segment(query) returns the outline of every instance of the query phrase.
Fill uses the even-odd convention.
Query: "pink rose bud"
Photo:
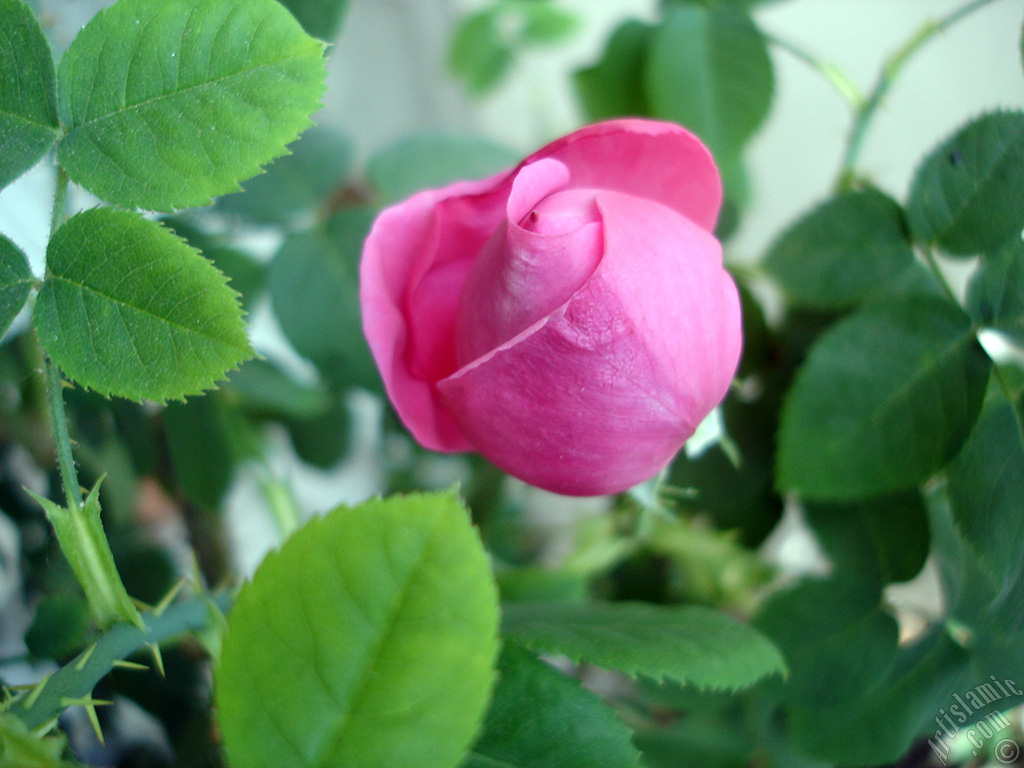
[[[721,246],[712,234],[721,201],[721,182],[710,153],[692,133],[668,123],[625,118],[588,126],[537,151],[513,170],[481,181],[465,181],[420,193],[380,213],[366,241],[361,264],[361,300],[364,329],[389,396],[403,422],[424,447],[441,451],[478,451],[503,470],[533,485],[563,494],[590,495],[621,492],[661,470],[728,391],[742,349],[740,307],[736,287],[722,265]]]

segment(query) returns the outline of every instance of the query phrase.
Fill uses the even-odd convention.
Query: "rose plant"
[[[722,198],[719,175],[708,149],[689,131],[666,122],[624,119],[587,126],[536,151],[514,169],[480,181],[460,181],[441,189],[424,191],[382,212],[366,240],[361,267],[361,299],[365,331],[391,400],[408,429],[425,447],[442,451],[477,450],[502,469],[534,485],[563,494],[596,495],[623,491],[661,470],[728,391],[742,348],[738,291],[722,264],[721,248],[713,233]]]

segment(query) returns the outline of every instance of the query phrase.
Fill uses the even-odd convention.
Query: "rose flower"
[[[380,213],[366,241],[361,262],[361,301],[364,330],[389,396],[402,421],[422,446],[443,452],[477,451],[507,472],[533,485],[563,494],[592,495],[619,492],[658,473],[729,390],[742,346],[737,288],[722,265],[721,246],[712,234],[721,202],[720,178],[709,151],[688,130],[666,123],[627,118],[588,126],[537,151],[514,169],[481,181],[464,181],[418,194]]]

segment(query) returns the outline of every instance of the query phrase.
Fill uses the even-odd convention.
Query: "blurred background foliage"
[[[492,556],[504,600],[601,598],[717,606],[752,621],[783,649],[791,674],[734,695],[575,671],[619,708],[649,766],[933,765],[932,722],[953,695],[995,677],[1024,680],[1022,561],[1024,447],[1014,430],[1023,420],[1020,368],[1006,364],[950,453],[915,477],[863,493],[801,493],[803,480],[779,476],[779,424],[796,373],[809,358],[829,370],[838,351],[814,343],[851,315],[885,300],[937,302],[943,288],[918,258],[903,205],[913,169],[935,144],[981,110],[1022,106],[1020,5],[1003,0],[948,31],[901,73],[853,169],[841,163],[847,130],[884,59],[918,26],[959,6],[945,1],[755,0],[387,2],[285,1],[310,33],[330,42],[331,84],[320,121],[283,158],[210,209],[180,212],[164,222],[211,259],[241,295],[259,354],[208,395],[163,407],[139,405],[75,389],[66,392],[83,486],[105,477],[105,524],[129,593],[154,603],[193,568],[209,586],[238,580],[310,514],[376,493],[446,487],[458,482]],[[616,499],[566,500],[525,487],[476,457],[438,456],[417,447],[388,407],[359,325],[357,268],[361,245],[377,210],[417,190],[499,171],[536,146],[582,123],[621,115],[646,115],[688,125],[710,145],[723,171],[727,201],[718,229],[743,297],[745,346],[739,377],[704,445],[689,445],[661,479]],[[56,480],[36,341],[17,320],[0,347],[0,677],[13,685],[79,652],[93,637],[83,599],[26,487],[42,493]],[[120,703],[103,714],[108,744],[101,746],[70,717],[66,727],[84,762],[123,766],[218,766],[222,761],[209,717],[207,676],[198,647],[186,644],[163,655],[169,674],[114,672],[97,694]],[[976,322],[999,329],[1019,346],[1024,279],[1019,239],[978,259],[942,264]],[[43,167],[0,194],[0,227],[33,255],[46,236],[31,228],[48,214],[50,182]],[[35,2],[58,51],[102,3]],[[970,507],[992,487],[1005,494],[989,507],[1006,515],[993,530]],[[947,763],[982,764],[960,739]],[[1006,188],[1024,194],[1019,167]]]

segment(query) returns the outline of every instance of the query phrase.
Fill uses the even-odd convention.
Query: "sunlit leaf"
[[[912,183],[907,206],[910,225],[915,238],[924,244],[936,244],[954,255],[973,255],[999,246],[1024,228],[1024,121],[1024,112],[994,112],[971,121],[929,155],[918,169]]]
[[[342,508],[307,524],[264,562],[231,611],[216,680],[219,720],[228,757],[236,768],[350,767],[455,768],[461,761],[484,716],[495,674],[498,619],[497,597],[488,559],[463,507],[451,493],[374,500],[353,508]]]
[[[35,323],[41,344],[58,365],[75,381],[99,392],[139,400],[179,399],[211,387],[227,372],[252,354],[236,296],[220,273],[197,252],[160,225],[129,212],[100,207],[75,216],[56,231],[47,248],[47,275],[35,306]]]
[[[23,0],[0,0],[0,111],[0,188],[4,187],[34,165],[56,140],[58,128],[54,65],[51,50],[41,27],[33,12]]]
[[[285,153],[287,144],[309,125],[324,89],[323,43],[308,36],[290,14],[274,0],[122,0],[100,12],[79,33],[61,60],[58,76],[58,106],[68,132],[59,143],[58,159],[73,180],[108,202],[161,211],[208,204],[212,197],[240,189],[238,183],[260,172],[260,166]]]
[[[831,328],[814,344],[787,397],[781,420],[776,482],[781,489],[795,491],[811,499],[849,500],[911,488],[942,467],[958,452],[980,411],[991,363],[981,348],[967,316],[943,299],[921,297],[869,305]]]

